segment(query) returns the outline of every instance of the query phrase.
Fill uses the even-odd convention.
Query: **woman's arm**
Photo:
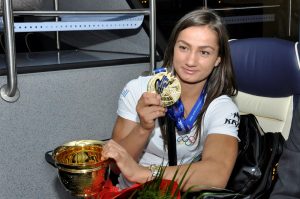
[[[195,186],[194,191],[205,189],[212,187],[225,188],[225,187],[233,169],[237,155],[238,149],[238,142],[236,138],[231,136],[219,134],[210,134],[206,139],[202,156],[202,160],[198,162],[192,163],[186,176],[183,185],[182,190],[185,191],[192,186]],[[163,178],[172,179],[175,172],[178,167],[167,167]],[[188,165],[184,165],[180,167],[178,177],[177,175],[177,180],[180,180],[188,167]]]
[[[114,140],[126,149],[129,154],[136,160],[134,161],[138,161],[139,158],[144,149],[150,135],[151,131],[150,132],[142,128],[140,124],[123,118],[119,116],[118,116],[113,130],[113,134],[112,139]]]
[[[236,160],[238,148],[237,139],[231,136],[219,134],[212,134],[207,136],[201,161],[194,163],[192,163],[184,180],[181,190],[185,191],[192,186],[194,186],[193,191],[197,191],[202,189],[206,189],[212,187],[225,188]],[[110,158],[114,159],[124,176],[130,181],[139,183],[143,183],[153,178],[151,172],[148,168],[137,164],[129,155],[126,150],[113,141],[105,145],[103,152],[103,158]],[[189,165],[183,165],[179,166],[166,167],[164,175],[164,179],[172,179],[177,169],[179,169],[176,180],[180,181]]]
[[[112,139],[117,142],[126,149],[129,154],[137,161],[139,158],[145,147],[149,137],[151,134],[155,126],[155,120],[159,117],[165,116],[166,109],[161,106],[161,99],[159,95],[154,93],[144,92],[138,102],[136,108],[137,113],[139,117],[140,121],[139,123],[125,119],[121,117],[117,118],[113,131]]]

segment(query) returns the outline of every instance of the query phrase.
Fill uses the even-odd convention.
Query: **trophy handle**
[[[53,158],[52,159],[52,154],[53,150],[49,151],[48,150],[45,154],[45,160],[51,165],[55,168],[57,168],[55,164],[55,162]]]

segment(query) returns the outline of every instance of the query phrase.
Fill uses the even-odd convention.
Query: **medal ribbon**
[[[176,127],[179,131],[178,134],[183,135],[188,133],[192,129],[197,117],[201,110],[203,106],[205,101],[206,91],[206,85],[205,85],[194,106],[186,119],[184,117],[184,107],[180,98],[174,105],[170,106],[167,110],[167,114],[171,119],[175,121]]]
[[[158,68],[153,71],[152,74],[156,74],[161,72],[165,72],[168,70],[166,68],[162,67],[160,68]]]

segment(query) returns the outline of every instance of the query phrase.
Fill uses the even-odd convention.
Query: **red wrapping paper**
[[[109,180],[107,180],[104,185],[102,190],[97,195],[90,198],[91,199],[127,199],[137,190],[143,188],[143,184],[135,184],[132,186],[123,190],[119,191],[118,187],[113,186],[112,182]],[[160,189],[162,192],[166,191],[172,182],[169,180],[167,180],[163,179],[160,185]],[[179,185],[175,182],[174,181],[173,186],[171,189],[171,193],[173,194],[175,193],[178,186]],[[180,193],[179,191],[175,199],[179,199],[181,198]]]

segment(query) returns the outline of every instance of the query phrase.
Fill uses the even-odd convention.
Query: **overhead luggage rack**
[[[14,23],[14,32],[39,32],[62,31],[72,31],[93,30],[102,30],[125,29],[135,29],[140,27],[144,19],[144,15],[130,14],[107,14],[101,15],[96,15],[63,15],[59,17],[61,21],[25,22],[18,22]],[[3,31],[4,26],[3,22],[3,18],[1,16],[0,30]]]
[[[7,68],[7,84],[2,86],[0,90],[0,94],[3,99],[8,102],[15,102],[19,97],[19,91],[17,87],[16,58],[14,32],[46,32],[56,31],[57,41],[57,50],[60,51],[59,32],[62,31],[73,31],[96,30],[130,29],[135,29],[141,26],[145,15],[149,15],[150,59],[150,66],[149,71],[156,69],[156,62],[155,58],[156,52],[156,25],[155,4],[155,0],[149,0],[149,8],[145,9],[112,10],[105,10],[93,11],[89,10],[85,11],[66,11],[58,10],[58,0],[54,0],[54,4],[55,10],[51,11],[13,11],[12,6],[12,0],[3,0],[3,11],[0,15],[3,16],[0,23],[0,28],[5,34],[5,49]],[[26,15],[34,17],[38,16],[41,17],[54,17],[53,21],[18,22],[14,23],[14,16],[24,16]]]

